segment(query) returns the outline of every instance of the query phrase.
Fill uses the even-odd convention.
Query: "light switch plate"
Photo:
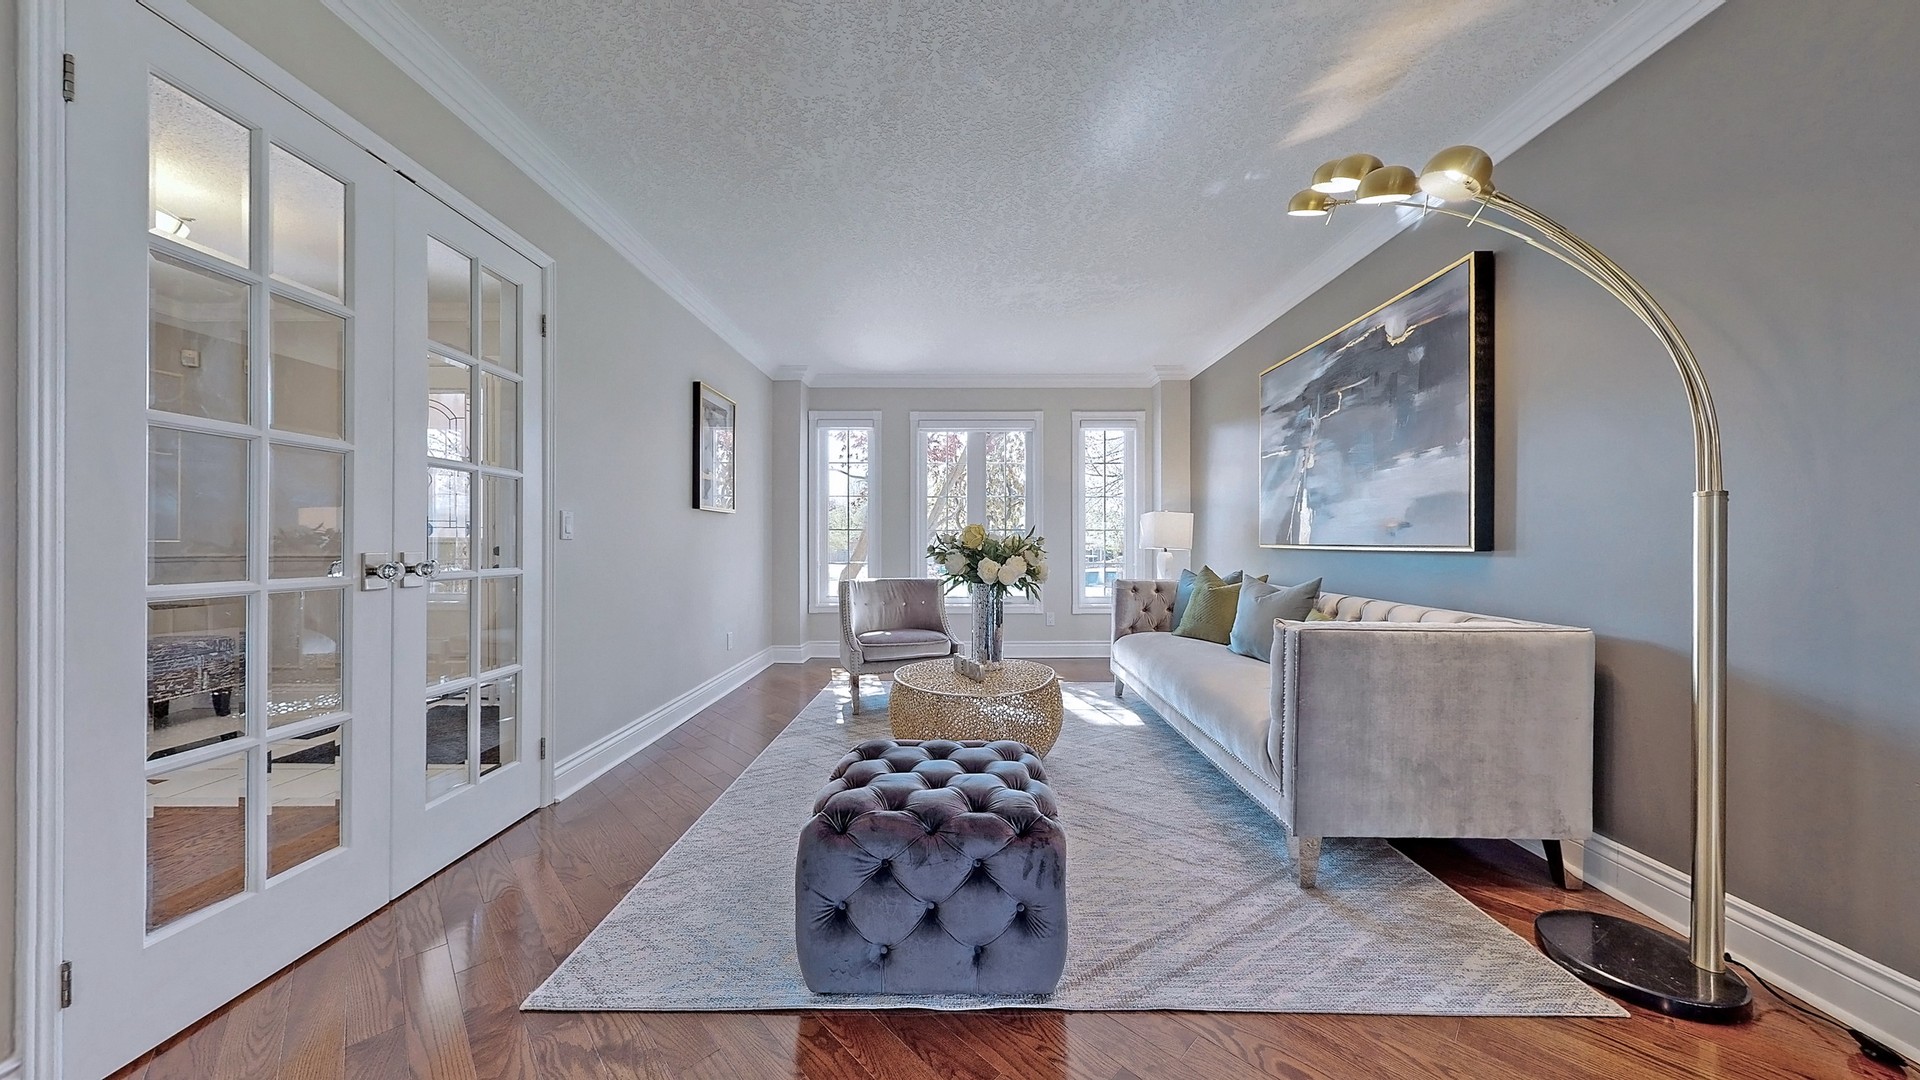
[[[575,521],[574,512],[569,510],[561,510],[560,514],[559,535],[560,540],[571,540],[575,538]]]

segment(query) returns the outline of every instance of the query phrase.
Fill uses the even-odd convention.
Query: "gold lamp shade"
[[[1358,153],[1342,157],[1336,166],[1333,177],[1335,183],[1341,184],[1341,191],[1352,191],[1358,188],[1360,181],[1369,173],[1382,167],[1383,163],[1380,159],[1370,154]]]
[[[1296,193],[1289,201],[1286,211],[1289,216],[1304,217],[1323,217],[1330,213],[1331,207],[1329,198],[1317,190],[1307,189]]]
[[[1357,189],[1362,178],[1368,173],[1383,166],[1382,160],[1369,154],[1352,154],[1335,161],[1329,180],[1324,185],[1317,183],[1313,185],[1314,190],[1330,193],[1347,193]]]
[[[1445,201],[1461,201],[1492,193],[1495,189],[1492,180],[1494,161],[1485,151],[1469,145],[1456,145],[1437,153],[1428,163],[1418,178],[1419,187],[1424,191]]]
[[[1334,171],[1340,163],[1340,159],[1333,159],[1324,163],[1314,170],[1309,186],[1310,190],[1321,193],[1330,194],[1339,193],[1344,190],[1351,190],[1341,188],[1333,179]]]
[[[1404,166],[1392,165],[1374,169],[1363,177],[1355,193],[1355,202],[1362,204],[1387,204],[1405,201],[1419,192],[1419,183],[1412,170]]]

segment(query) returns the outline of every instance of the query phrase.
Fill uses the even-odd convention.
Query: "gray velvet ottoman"
[[[1042,763],[1029,747],[1017,742],[879,740],[860,743],[836,767],[799,839],[796,874],[796,930],[799,961],[807,986],[817,993],[970,994],[1022,995],[1051,993],[1064,970],[1067,942],[1065,895],[1066,842]]]

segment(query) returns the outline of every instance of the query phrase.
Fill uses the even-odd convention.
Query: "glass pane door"
[[[98,68],[69,114],[68,616],[65,920],[76,995],[63,1020],[68,1068],[75,1075],[106,1074],[364,916],[390,896],[388,745],[391,738],[391,601],[358,588],[356,549],[389,547],[392,530],[391,292],[394,176],[376,160],[141,7],[74,0],[71,32]]]
[[[413,192],[405,219],[420,224],[417,232],[398,239],[401,321],[396,351],[403,359],[395,399],[403,404],[396,430],[400,452],[395,511],[407,573],[397,613],[396,705],[401,743],[395,765],[396,879],[404,886],[466,851],[539,805],[538,735],[528,712],[538,698],[529,664],[536,659],[538,531],[526,528],[537,502],[538,473],[531,459],[539,397],[539,272],[525,257],[424,193]]]

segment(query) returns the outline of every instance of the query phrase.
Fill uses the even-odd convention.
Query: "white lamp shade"
[[[1186,512],[1154,511],[1143,514],[1140,526],[1140,546],[1151,549],[1192,550],[1194,515]]]

